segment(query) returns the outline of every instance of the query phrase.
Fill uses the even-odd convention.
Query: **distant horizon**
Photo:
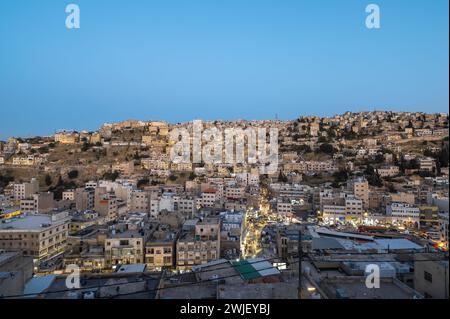
[[[314,114],[318,116],[374,109],[405,110],[411,112],[447,113],[449,102],[449,0],[378,0],[381,25],[380,29],[371,29],[366,26],[368,0],[337,1],[333,0],[233,0],[223,1],[193,0],[188,2],[180,0],[119,0],[115,1],[93,0],[55,1],[3,0],[0,4],[0,139],[16,136],[26,137],[51,134],[61,128],[93,130],[104,122],[114,122],[124,118],[156,118],[170,122],[185,122],[195,118],[210,120],[252,119],[259,120],[275,118],[286,120],[305,114]],[[66,25],[68,3],[78,4],[80,11],[80,29],[69,29]]]
[[[182,124],[191,122],[195,120],[201,120],[206,122],[219,121],[227,122],[240,121],[277,121],[288,122],[296,120],[303,117],[309,117],[330,118],[348,113],[356,114],[359,113],[373,113],[377,112],[408,113],[437,114],[449,114],[448,110],[445,112],[435,112],[413,111],[399,111],[393,110],[373,109],[375,110],[347,111],[339,113],[335,113],[332,115],[324,115],[310,114],[298,115],[297,117],[288,119],[274,118],[267,118],[255,119],[243,118],[227,119],[217,118],[213,119],[193,118],[183,121],[171,121],[159,118],[150,119],[136,118],[125,118],[112,121],[103,121],[95,128],[74,128],[68,127],[55,129],[48,133],[42,134],[20,135],[11,135],[4,137],[0,136],[0,141],[4,142],[11,138],[21,138],[25,139],[39,137],[52,137],[55,133],[64,131],[71,132],[93,132],[97,131],[105,124],[114,124],[129,121],[158,122],[158,121],[165,122],[171,125]]]

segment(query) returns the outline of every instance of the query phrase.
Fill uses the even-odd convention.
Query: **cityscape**
[[[171,160],[170,149],[177,140],[170,138],[173,129],[192,131],[193,122],[172,124],[161,121],[128,120],[116,123],[105,123],[96,131],[60,131],[51,136],[27,138],[11,138],[0,144],[0,275],[0,298],[86,299],[103,298],[176,299],[448,299],[449,113],[436,114],[375,111],[343,114],[332,117],[303,116],[291,121],[204,121],[204,127],[243,129],[264,127],[278,130],[278,168],[269,174],[260,174],[259,163],[176,163]],[[377,267],[378,285],[375,289],[367,284],[369,265]]]
[[[83,319],[99,309],[103,317],[162,316],[173,318],[271,318],[311,315],[372,315],[405,317],[418,311],[436,311],[449,300],[449,0],[226,0],[114,0],[4,0],[0,2],[0,318],[6,318],[9,309],[17,316],[23,311],[59,317],[73,315]]]

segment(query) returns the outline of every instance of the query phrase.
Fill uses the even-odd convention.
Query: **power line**
[[[43,294],[43,295],[48,294],[61,293],[69,291],[78,291],[87,290],[104,287],[117,286],[134,283],[143,282],[141,281],[134,281],[132,282],[122,283],[118,283],[106,285],[102,285],[87,287],[79,288],[63,289],[55,291],[51,291],[39,293],[22,294],[13,296],[0,296],[0,299],[5,298],[16,298],[20,297],[33,296]],[[215,271],[219,270],[230,269],[230,267],[235,267],[232,265],[229,266],[216,268],[215,269],[195,271],[189,272],[192,273],[197,274]],[[272,260],[279,259],[279,257],[268,259],[261,259],[246,263],[248,264],[254,264]],[[179,274],[176,274],[163,279],[169,279],[176,277],[183,276]],[[273,266],[267,269],[275,268]],[[143,274],[148,277],[150,275]],[[217,278],[213,280],[218,280]],[[194,283],[197,284],[199,283]]]
[[[123,296],[132,295],[144,292],[155,292],[157,291],[169,289],[182,287],[189,286],[201,285],[201,284],[214,281],[218,281],[229,278],[240,276],[247,274],[252,274],[258,271],[262,271],[266,270],[273,269],[273,267],[269,267],[269,268],[262,269],[255,271],[241,273],[233,275],[225,276],[217,278],[212,278],[204,280],[194,283],[189,283],[171,286],[165,287],[155,288],[157,289],[145,290],[136,292],[132,292],[115,296],[105,297],[101,297],[97,299],[102,299],[119,297]],[[291,262],[288,264],[293,265],[294,265],[300,262],[300,260],[296,260],[298,261]],[[434,259],[430,259],[428,260],[416,260],[419,261],[437,261]],[[375,262],[377,262],[373,260],[369,261]],[[385,262],[383,261],[377,261],[380,262]],[[301,274],[298,275],[301,276]]]
[[[248,274],[253,274],[260,271],[269,270],[275,268],[273,267],[267,267],[269,268],[265,268],[257,270],[255,269],[254,271],[244,272],[232,275],[224,276],[216,278],[212,278],[204,280],[194,283],[189,283],[171,286],[157,288],[155,289],[142,291],[118,295],[119,296],[123,296],[135,294],[143,292],[155,292],[157,291],[169,289],[182,287],[189,286],[200,285],[204,283],[211,282],[216,282],[229,278],[231,278]],[[299,262],[300,261],[296,261],[289,264],[295,264]],[[111,296],[113,298],[117,296]],[[102,299],[106,298],[107,297],[103,297]]]
[[[254,274],[255,272],[273,269],[275,267],[271,267],[257,270],[253,270],[249,272],[244,272],[232,275],[215,278],[212,278],[192,283],[188,283],[170,286],[151,289],[130,293],[118,295],[119,296],[123,296],[135,294],[143,292],[155,292],[163,290],[182,287],[189,286],[200,285],[209,282],[215,281],[219,281],[225,279],[244,275],[249,274]],[[52,291],[39,293],[34,293],[0,297],[0,299],[17,298],[31,296],[44,295],[74,291],[90,290],[98,288],[108,287],[113,286],[119,286],[127,284],[137,283],[143,281],[133,281],[135,282],[119,283],[107,285],[101,285],[81,288],[65,289],[56,291]],[[396,262],[391,260],[384,260],[372,259],[370,260],[329,260],[335,262]],[[231,267],[234,268],[232,264],[230,267],[223,267],[210,270],[203,271],[193,272],[195,274],[207,272],[216,271],[222,269],[228,269]],[[410,260],[409,262],[417,262],[440,261],[435,259],[423,259],[419,260]],[[252,262],[247,264],[253,264],[271,260],[279,258],[275,258],[269,259],[264,259]],[[289,265],[294,265],[300,262],[299,260],[295,261],[289,262]],[[319,260],[313,260],[309,254],[306,254],[311,262],[316,262]],[[163,279],[167,280],[181,275],[174,275]],[[294,255],[290,258],[297,258],[299,257]],[[409,261],[398,261],[401,262],[407,262]],[[321,260],[326,262],[327,260]]]
[[[316,259],[318,257],[332,257],[332,255],[401,255],[430,254],[442,255],[444,254],[431,252],[427,253],[416,253],[418,252],[408,253],[403,252],[401,253],[369,253],[347,252],[337,252],[330,255],[320,255],[307,253],[308,258],[313,262],[388,262],[399,262],[403,263],[408,262],[417,262],[438,261],[442,261],[435,258],[431,259],[409,260],[400,260],[398,261],[390,259],[385,260],[373,259],[356,259],[352,260],[334,259],[326,259],[320,260]],[[31,296],[52,294],[68,292],[69,291],[77,291],[88,290],[105,287],[118,286],[126,284],[138,283],[143,281],[133,281],[133,282],[109,284],[107,285],[100,285],[88,287],[64,289],[39,293],[34,293],[6,296],[0,296],[0,299],[5,298],[17,298]],[[234,268],[233,264],[227,266],[190,272],[194,274],[198,274]],[[278,257],[271,258],[263,258],[246,263],[250,265],[263,262],[269,262],[282,258]],[[195,286],[204,282],[221,280],[223,278],[216,278],[209,280],[205,280],[194,283],[187,283]],[[175,274],[164,279],[169,280],[173,278],[183,276],[179,274]],[[299,261],[288,262],[289,266],[298,263]],[[298,258],[299,255],[293,255],[289,258]],[[175,288],[179,286],[175,285],[167,288]],[[264,270],[273,269],[273,266],[267,269],[259,269]],[[233,276],[238,276],[246,273],[241,273]],[[151,277],[147,274],[144,274],[145,277]],[[153,290],[145,290],[150,292]],[[314,260],[312,257],[316,257]],[[249,272],[254,273],[255,271]],[[227,263],[232,261],[227,261]]]

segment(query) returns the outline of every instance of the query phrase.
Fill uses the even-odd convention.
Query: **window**
[[[424,271],[424,279],[429,282],[432,283],[432,274],[426,271]]]

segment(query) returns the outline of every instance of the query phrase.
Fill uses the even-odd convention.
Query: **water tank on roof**
[[[79,299],[79,293],[76,291],[69,291],[67,294],[67,299]]]
[[[95,299],[95,293],[92,291],[88,291],[90,292],[85,292],[83,295],[83,299]]]

